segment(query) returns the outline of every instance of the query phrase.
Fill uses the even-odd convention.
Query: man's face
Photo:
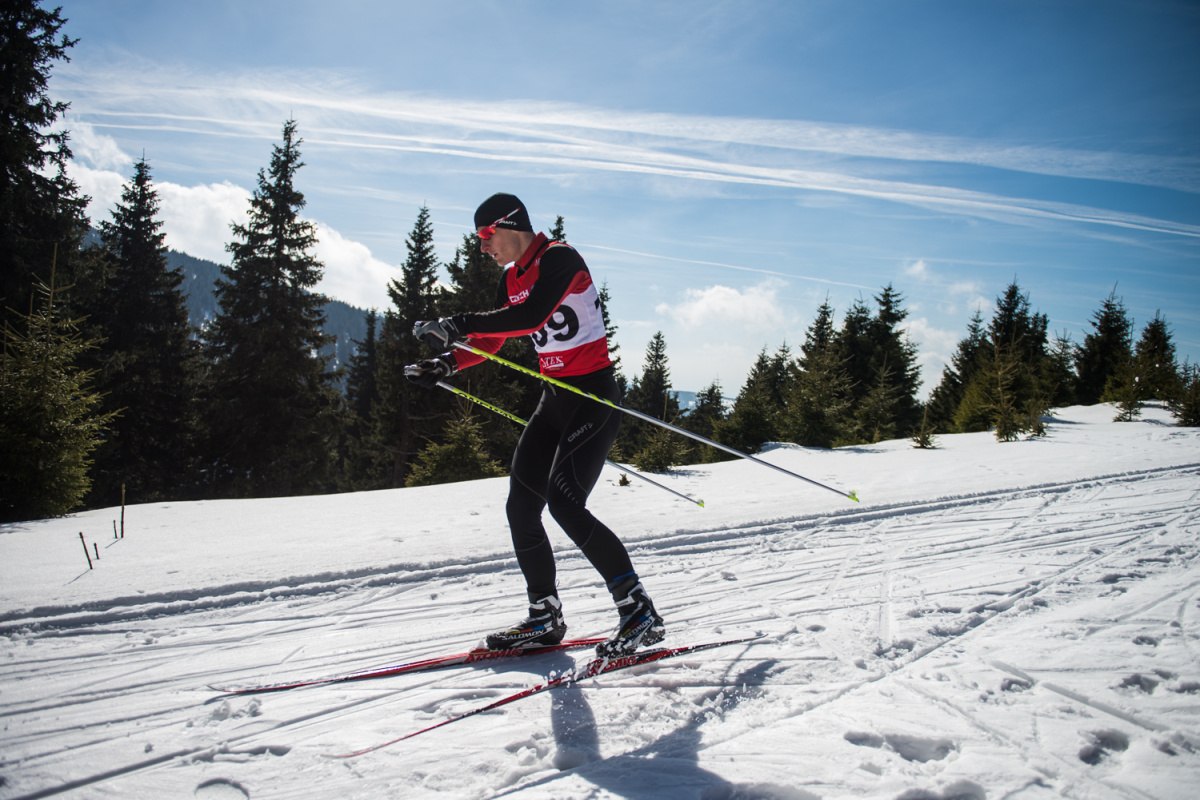
[[[480,238],[480,248],[481,252],[493,258],[499,265],[503,266],[515,261],[523,254],[523,239],[517,232],[502,228],[496,228],[494,233],[488,238]],[[479,230],[484,233],[484,228]]]

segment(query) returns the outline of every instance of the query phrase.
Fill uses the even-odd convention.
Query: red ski
[[[610,659],[598,658],[578,667],[485,705],[456,715],[418,730],[393,739],[348,753],[331,755],[331,758],[348,759],[376,751],[450,724],[556,688],[603,674],[705,650],[753,641],[761,638],[762,634],[717,642],[697,644],[643,651]]]
[[[209,686],[214,690],[226,695],[245,695],[284,691],[299,688],[371,679],[495,660],[544,654],[597,645],[606,639],[600,638],[569,639],[555,645],[543,645],[502,650],[493,650],[478,648],[469,651],[399,664],[388,665],[344,674],[269,684],[235,687]]]

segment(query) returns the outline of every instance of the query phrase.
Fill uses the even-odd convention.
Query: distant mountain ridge
[[[220,276],[221,264],[172,250],[167,250],[167,262],[169,267],[180,270],[184,278],[181,288],[185,295],[190,323],[197,328],[204,328],[218,313],[218,305],[215,295],[215,283]],[[323,309],[325,317],[324,332],[336,340],[322,352],[332,358],[334,367],[348,367],[349,362],[357,347],[356,343],[365,340],[367,328],[366,319],[367,311],[337,300],[328,300]]]

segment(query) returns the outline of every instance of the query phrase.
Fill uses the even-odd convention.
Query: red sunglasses
[[[489,225],[481,228],[477,231],[477,236],[482,240],[489,240],[496,233],[498,225],[520,211],[520,208],[516,208]]]

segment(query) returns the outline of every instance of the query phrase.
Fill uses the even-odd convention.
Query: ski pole
[[[613,408],[634,417],[690,438],[715,448],[772,469],[776,471],[847,498],[855,502],[860,502],[856,492],[838,489],[796,473],[674,425],[639,411],[628,408],[580,389],[565,382],[543,374],[461,341],[457,341],[453,346],[521,372]]]
[[[523,426],[528,424],[526,420],[491,403],[443,381],[438,381],[437,385],[453,393]],[[606,459],[606,463],[624,473],[638,478],[699,506],[704,508],[704,501],[695,499],[685,494],[659,483],[640,473],[611,460]]]

